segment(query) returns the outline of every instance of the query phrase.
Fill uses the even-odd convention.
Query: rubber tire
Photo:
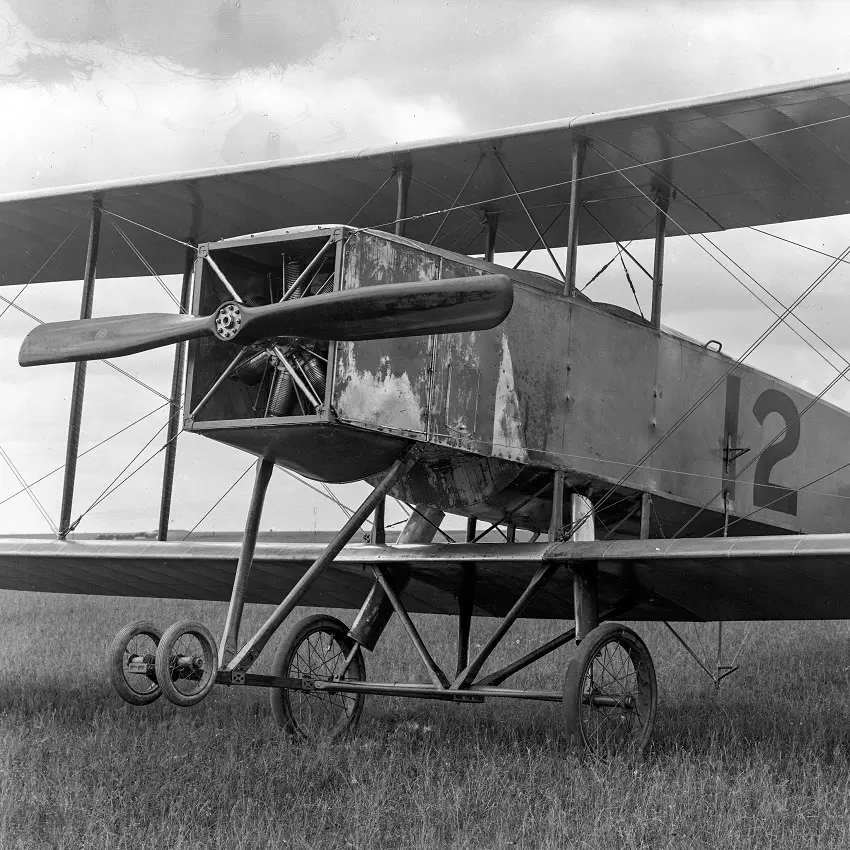
[[[140,706],[151,704],[162,695],[162,691],[158,684],[156,688],[143,694],[134,690],[127,681],[124,672],[124,655],[131,638],[144,633],[154,639],[155,645],[160,643],[162,636],[162,631],[154,624],[148,621],[136,621],[125,626],[117,633],[110,646],[108,654],[108,661],[111,684],[120,697],[126,702],[133,705]]]
[[[584,733],[581,718],[583,688],[585,677],[592,662],[607,644],[614,642],[626,649],[642,684],[646,712],[642,735],[628,745],[628,750],[640,755],[644,752],[650,741],[654,725],[657,706],[657,684],[654,666],[648,649],[639,636],[631,629],[618,623],[608,622],[597,626],[581,642],[575,656],[570,660],[564,682],[563,701],[568,742],[578,755],[594,752]]]
[[[328,615],[318,614],[308,616],[299,621],[286,637],[277,650],[273,659],[271,673],[275,676],[289,677],[291,664],[300,646],[310,635],[323,631],[333,635],[346,656],[356,644],[348,635],[348,628],[341,620]],[[321,735],[312,735],[300,726],[290,703],[290,690],[285,688],[271,688],[269,692],[271,709],[276,724],[290,735],[307,740],[334,741],[353,731],[359,721],[365,700],[365,693],[346,694],[353,699],[352,706],[329,733]],[[358,681],[365,681],[366,673],[362,651],[358,651],[346,673],[346,678]]]
[[[156,655],[156,676],[162,692],[170,702],[182,707],[189,707],[202,701],[215,685],[218,668],[218,654],[215,640],[210,632],[203,624],[193,621],[177,621],[166,629],[161,638]],[[186,634],[192,634],[200,641],[204,655],[204,672],[211,671],[198,690],[191,694],[185,694],[178,690],[172,681],[170,663],[173,647],[179,638]]]

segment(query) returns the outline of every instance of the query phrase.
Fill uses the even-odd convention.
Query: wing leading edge
[[[303,605],[359,609],[372,583],[371,564],[412,569],[412,580],[403,598],[411,612],[456,614],[458,595],[470,570],[476,577],[476,615],[503,616],[543,563],[556,562],[565,566],[532,601],[523,615],[530,618],[567,619],[572,618],[572,587],[569,564],[594,562],[599,568],[600,611],[616,607],[626,598],[632,604],[618,619],[649,620],[757,620],[850,618],[850,534],[661,541],[657,540],[542,544],[438,544],[382,547],[365,545],[347,547],[308,592]],[[76,542],[7,539],[0,542],[0,588],[78,594],[228,600],[239,546],[227,543]],[[258,544],[248,592],[248,601],[277,605],[324,548],[319,544]]]
[[[626,241],[644,235],[655,210],[646,196],[675,185],[669,234],[696,233],[847,213],[850,196],[850,77],[843,75],[779,86],[449,138],[335,154],[0,196],[0,285],[28,282],[62,238],[88,214],[96,198],[110,211],[177,239],[211,241],[233,235],[291,226],[350,220],[401,163],[412,168],[406,236],[455,249],[458,229],[467,225],[471,242],[458,250],[481,251],[480,207],[499,213],[499,250],[524,249],[534,242],[536,234],[495,157],[500,157],[515,184],[531,208],[551,247],[566,245],[572,141],[589,140],[581,198],[593,215],[582,215],[580,242]],[[184,262],[182,246],[122,222],[146,259],[159,274],[181,272]],[[37,281],[80,279],[87,245],[84,226],[33,279]],[[119,238],[105,231],[97,269],[101,277],[136,276],[144,270]],[[397,205],[393,180],[352,223],[363,227],[393,222]],[[435,236],[442,213],[462,190],[458,205]]]

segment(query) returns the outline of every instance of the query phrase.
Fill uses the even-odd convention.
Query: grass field
[[[754,624],[740,654],[743,668],[726,680],[719,693],[660,625],[638,625],[656,660],[660,695],[654,744],[644,760],[577,761],[560,741],[560,705],[503,701],[471,706],[369,697],[357,735],[345,743],[315,747],[291,742],[274,728],[264,690],[219,688],[200,706],[181,710],[161,700],[145,709],[125,705],[111,691],[103,660],[112,635],[127,622],[146,617],[163,626],[190,615],[220,632],[225,606],[195,602],[72,597],[2,592],[0,626],[3,651],[0,727],[0,847],[134,848],[375,847],[642,847],[845,848],[850,846],[850,631],[847,623]],[[366,659],[368,677],[424,679],[419,661],[395,622],[375,653]],[[494,663],[559,631],[563,623],[518,623]],[[529,670],[519,682],[559,689],[570,649],[563,649]],[[441,661],[454,657],[452,624],[436,616],[416,618]],[[267,609],[257,606],[247,612],[246,628],[259,624]],[[727,626],[730,649],[739,645],[744,626]],[[479,620],[472,640],[478,642],[492,624]]]

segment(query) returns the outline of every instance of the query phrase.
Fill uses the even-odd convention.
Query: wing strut
[[[85,388],[87,366],[86,362],[76,362],[74,371],[66,449],[66,455],[59,528],[59,538],[64,540],[71,529],[71,519]],[[100,236],[102,213],[99,199],[95,199],[92,208],[81,303],[80,319],[87,319],[91,318]]]
[[[565,286],[565,294],[574,298],[576,289],[575,285],[579,231],[579,219],[581,207],[579,196],[580,183],[582,179],[587,146],[586,139],[575,138],[573,142],[572,149],[572,162],[570,188],[570,196],[567,253],[567,264]]]

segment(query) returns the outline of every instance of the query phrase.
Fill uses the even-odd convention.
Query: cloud
[[[51,0],[9,0],[12,14],[36,38],[71,46],[95,43],[106,44],[125,52],[171,62],[199,75],[228,76],[248,68],[270,68],[285,69],[299,63],[309,62],[324,45],[341,37],[336,4],[330,0],[312,0],[308,3],[286,0],[205,0],[191,3],[175,3],[171,0],[91,0],[57,4]]]

